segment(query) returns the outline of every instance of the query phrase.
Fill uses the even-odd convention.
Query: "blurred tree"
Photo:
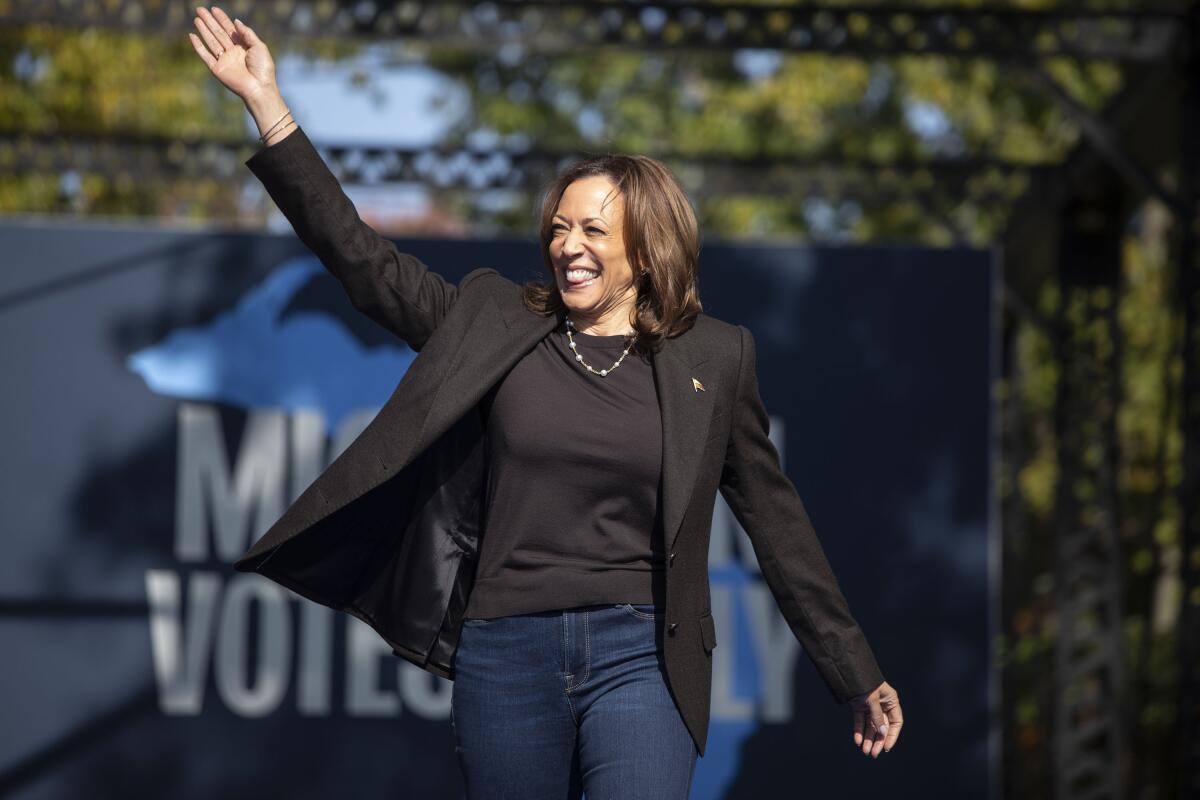
[[[243,103],[213,79],[182,32],[156,36],[101,29],[78,30],[36,25],[0,26],[0,131],[6,134],[154,134],[185,137],[245,138],[247,158],[253,149],[253,136],[248,134]],[[0,171],[0,213],[66,213],[97,216],[237,221],[244,211],[231,198],[230,182],[216,177],[209,179],[153,180],[131,173],[113,175]],[[340,60],[357,52],[361,45],[339,40],[305,42],[305,53]],[[0,158],[15,158],[11,151]]]

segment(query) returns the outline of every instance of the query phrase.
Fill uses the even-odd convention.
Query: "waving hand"
[[[194,24],[199,34],[189,33],[189,37],[196,51],[212,73],[222,84],[246,102],[265,92],[277,90],[275,79],[275,65],[266,44],[246,25],[239,20],[231,20],[223,10],[215,6],[211,10],[197,6]]]

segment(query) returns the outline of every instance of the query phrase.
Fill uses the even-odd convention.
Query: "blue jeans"
[[[468,798],[478,800],[513,798],[528,800],[579,798],[584,791],[588,800],[687,800],[698,753],[667,687],[661,650],[662,623],[650,605],[615,604],[518,615],[490,620],[464,619],[455,659],[451,720]]]

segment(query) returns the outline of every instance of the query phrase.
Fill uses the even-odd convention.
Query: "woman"
[[[344,286],[355,307],[420,351],[380,414],[234,566],[270,577],[311,599],[354,615],[371,625],[403,658],[454,681],[451,718],[469,796],[629,798],[685,798],[706,740],[715,631],[709,603],[707,554],[713,504],[718,488],[752,540],[766,581],[790,626],[838,702],[851,703],[854,744],[873,757],[895,744],[903,720],[896,690],[886,683],[839,589],[794,488],[781,471],[757,388],[754,342],[748,330],[703,315],[696,290],[697,229],[690,204],[669,171],[651,158],[619,156],[593,158],[572,166],[549,187],[543,205],[540,242],[552,282],[519,287],[486,267],[452,285],[366,226],[283,103],[268,49],[249,27],[216,9],[198,8],[192,45],[215,76],[246,102],[265,144],[247,163],[306,243]]]

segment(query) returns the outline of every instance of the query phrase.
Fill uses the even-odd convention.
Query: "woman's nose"
[[[571,228],[567,233],[564,240],[563,249],[564,255],[571,256],[576,255],[582,252],[582,231],[577,236],[577,229]]]

